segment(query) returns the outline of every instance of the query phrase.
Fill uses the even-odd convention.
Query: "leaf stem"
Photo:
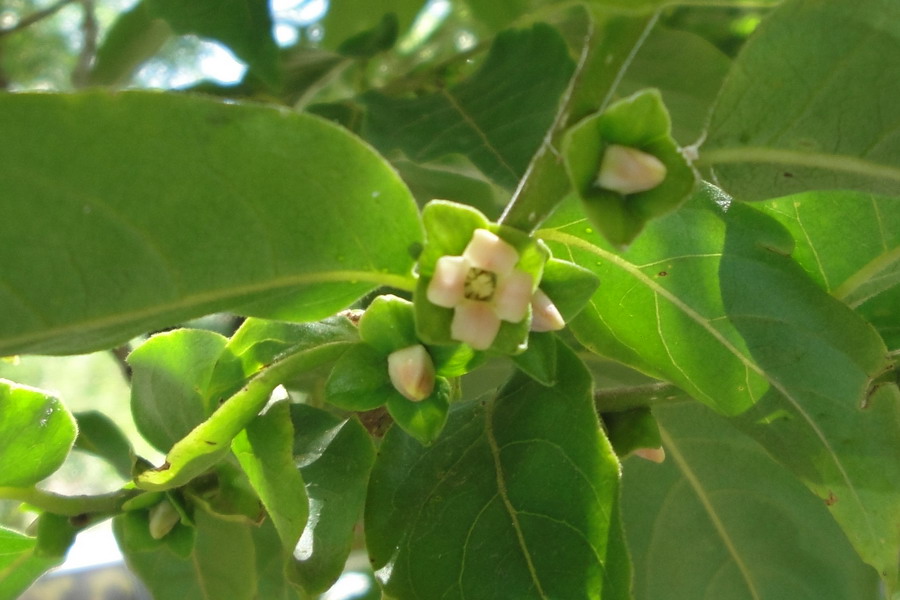
[[[717,164],[736,163],[765,163],[774,164],[778,163],[829,170],[900,182],[900,167],[877,163],[854,156],[809,152],[777,148],[755,147],[733,147],[729,148],[720,148],[702,151],[695,166],[713,166]]]
[[[75,516],[89,514],[106,514],[119,512],[123,504],[128,500],[142,491],[133,489],[121,490],[107,494],[70,496],[62,495],[32,487],[0,487],[0,499],[14,500],[26,503],[47,512],[64,516]]]
[[[163,466],[143,473],[136,478],[137,487],[147,490],[164,490],[183,485],[215,464],[227,453],[233,438],[264,408],[276,386],[297,375],[337,358],[350,346],[352,342],[332,342],[286,356],[260,372],[224,403],[205,421],[197,426],[170,449]]]
[[[601,389],[595,391],[594,396],[595,405],[599,413],[620,412],[643,407],[650,407],[662,404],[670,404],[688,401],[690,397],[674,385],[666,382]]]

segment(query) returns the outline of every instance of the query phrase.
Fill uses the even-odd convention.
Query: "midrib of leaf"
[[[7,350],[25,344],[31,344],[78,332],[99,330],[176,312],[190,307],[223,302],[266,291],[274,292],[312,283],[350,283],[363,282],[392,287],[411,292],[415,289],[414,282],[410,277],[380,272],[344,270],[291,275],[250,284],[188,295],[175,301],[131,311],[118,313],[44,329],[39,332],[5,338],[0,346],[0,355],[4,355]]]
[[[544,591],[539,578],[518,519],[518,514],[509,498],[501,463],[500,452],[493,430],[493,412],[495,408],[496,400],[488,404],[488,409],[485,413],[485,432],[493,461],[499,495],[509,516],[529,572],[541,599],[550,600]]]
[[[783,384],[753,362],[711,325],[709,321],[673,294],[648,277],[632,264],[616,255],[573,235],[551,229],[543,229],[536,232],[537,237],[576,247],[596,255],[628,273],[651,290],[667,299],[674,306],[705,330],[748,369],[753,371],[763,378],[787,400],[798,412],[814,433],[827,452],[851,494],[860,512],[864,517],[870,535],[874,540],[878,537],[863,503],[843,464],[822,430],[800,403]]]
[[[456,100],[450,92],[445,89],[441,89],[441,94],[449,103],[454,110],[458,113],[461,118],[476,134],[482,141],[485,146],[489,151],[511,175],[513,179],[518,179],[519,175],[515,170],[505,159],[499,151],[491,142],[484,131],[477,123]]]
[[[201,593],[204,600],[210,600],[210,595],[206,585],[206,582],[203,576],[203,572],[196,555],[196,551],[191,554],[191,561],[196,573],[198,585]]]
[[[659,423],[659,432],[664,445],[699,500],[715,529],[739,570],[751,596],[755,600],[762,600],[749,568],[745,563],[720,516],[703,486],[685,458],[680,449],[664,427]]]
[[[845,301],[857,290],[877,275],[900,263],[900,246],[892,250],[879,255],[850,276],[833,291],[833,295],[840,300]],[[849,304],[852,308],[856,308],[874,295],[874,294],[859,299]]]
[[[706,150],[702,152],[695,165],[700,166],[713,166],[717,164],[740,163],[762,163],[788,164],[854,174],[900,182],[900,167],[873,162],[860,157],[776,148],[747,146],[749,147],[729,147]]]

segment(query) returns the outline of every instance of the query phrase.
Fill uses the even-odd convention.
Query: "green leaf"
[[[62,464],[71,449],[76,438],[76,422],[72,415],[57,398],[40,390],[0,379],[0,486],[21,487],[31,486],[55,472]]]
[[[633,458],[624,463],[622,507],[628,544],[635,564],[635,596],[637,600],[755,599],[832,600],[879,597],[875,573],[860,561],[821,501],[810,495],[790,474],[770,459],[754,442],[696,403],[687,403],[654,409],[659,419],[668,459],[659,465]]]
[[[115,467],[118,474],[125,480],[131,479],[134,456],[134,452],[128,439],[122,430],[108,416],[98,411],[86,411],[74,413],[78,428],[78,433],[74,447],[79,450],[95,455],[105,460]]]
[[[576,264],[566,261],[552,258],[545,264],[540,286],[541,290],[545,292],[567,322],[573,319],[585,306],[596,291],[601,282],[595,274],[589,270]]]
[[[359,334],[362,340],[384,355],[419,343],[415,327],[415,320],[412,303],[401,298],[391,295],[383,295],[374,299],[368,307],[359,322]]]
[[[129,568],[138,575],[156,600],[182,600],[189,598],[208,600],[249,600],[257,598],[255,561],[253,543],[249,526],[214,518],[201,509],[195,512],[196,529],[193,546],[189,556],[181,556],[168,547],[163,541],[158,542],[149,537],[149,525],[146,513],[130,512],[114,518],[114,532]]]
[[[647,88],[657,88],[671,117],[673,138],[683,147],[697,142],[704,133],[712,106],[731,65],[730,59],[708,41],[696,34],[657,26],[641,45],[628,68],[617,91],[620,95],[627,96]]]
[[[131,405],[135,423],[144,438],[161,451],[165,452],[207,418],[217,407],[217,399],[209,396],[209,387],[216,364],[225,351],[227,340],[224,336],[207,330],[181,329],[153,336],[132,352],[127,360],[132,369],[132,384]]]
[[[295,430],[294,451],[296,462],[307,485],[307,493],[310,499],[310,517],[295,553],[289,570],[290,578],[311,593],[319,593],[329,588],[342,572],[353,543],[354,531],[363,508],[370,471],[375,459],[375,449],[368,433],[356,419],[342,420],[326,412],[304,405],[291,405],[291,415]]]
[[[280,401],[251,422],[232,442],[232,449],[278,531],[283,546],[289,552],[293,551],[306,525],[309,509],[303,478],[295,467],[293,451],[294,433],[290,418],[290,404]]]
[[[420,11],[427,3],[423,0],[344,0],[329,5],[328,10],[322,22],[324,35],[322,42],[326,47],[335,48],[350,37],[375,28],[388,14],[392,14],[396,19],[398,31],[402,34],[409,28]]]
[[[557,357],[556,348],[557,344],[556,337],[552,332],[530,332],[528,340],[528,347],[526,351],[511,358],[519,369],[543,385],[548,386],[554,386],[558,380],[556,371]]]
[[[347,39],[337,48],[337,52],[345,56],[364,59],[370,58],[381,52],[388,50],[393,47],[397,39],[399,23],[395,13],[387,13],[382,16],[381,21],[370,30],[363,31]]]
[[[685,200],[694,186],[695,176],[671,135],[669,116],[658,90],[647,90],[615,103],[603,112],[581,121],[566,134],[563,149],[567,169],[572,179],[572,183],[587,215],[596,228],[615,245],[624,246],[632,242],[648,221],[673,211]],[[608,147],[615,144],[639,150],[657,158],[666,167],[665,180],[652,189],[627,195],[597,186],[596,181],[602,161]]]
[[[171,27],[162,19],[154,18],[146,1],[140,1],[131,9],[120,14],[110,28],[99,47],[89,75],[89,83],[93,85],[103,85],[116,86],[128,83],[135,71],[147,60],[153,56],[172,35]]]
[[[369,92],[361,98],[368,110],[363,135],[385,154],[400,149],[414,162],[428,162],[450,154],[462,153],[493,181],[509,189],[514,188],[553,120],[559,99],[566,87],[574,66],[564,41],[554,29],[544,24],[537,24],[530,29],[505,31],[497,36],[484,63],[476,73],[457,85],[415,98],[392,98],[377,92]]]
[[[325,393],[328,402],[341,409],[352,411],[364,411],[376,408],[383,404],[394,394],[400,394],[395,389],[389,377],[387,356],[365,343],[360,343],[354,345],[338,359],[326,383]]]
[[[4,191],[4,218],[0,224],[0,263],[29,267],[3,270],[0,288],[0,356],[26,352],[73,353],[108,347],[141,333],[223,309],[289,320],[314,320],[334,314],[381,283],[411,290],[409,245],[422,241],[417,209],[407,189],[390,167],[366,145],[340,129],[315,117],[182,95],[93,92],[73,95],[15,94],[0,96],[0,127],[7,142],[0,147],[0,186]]]
[[[268,0],[193,0],[189,3],[178,0],[145,0],[152,14],[167,21],[178,34],[194,34],[220,42],[232,50],[261,79],[273,88],[280,83],[281,77],[278,64],[278,48],[273,36],[273,26]]]
[[[572,330],[588,348],[674,384],[727,416],[743,413],[738,422],[822,499],[839,498],[830,508],[859,553],[891,582],[895,576],[900,534],[888,524],[900,518],[900,498],[883,490],[900,490],[900,465],[889,456],[900,444],[900,403],[889,400],[897,388],[885,385],[866,403],[870,382],[887,368],[887,353],[880,339],[862,319],[817,286],[789,257],[794,240],[778,223],[750,206],[731,204],[725,212],[715,203],[729,200],[709,188],[681,210],[656,222],[628,251],[618,256],[597,241],[582,221],[560,213],[562,228],[538,232],[547,239],[565,244],[579,263],[591,266],[604,282],[589,306],[573,321]]]
[[[643,407],[624,411],[620,411],[602,414],[602,418],[610,441],[618,457],[625,457],[635,450],[643,448],[658,448],[662,445],[657,423],[648,407]]]
[[[36,538],[26,536],[14,531],[0,527],[0,598],[11,600],[18,597],[42,574],[51,568],[62,563],[64,555],[53,556],[37,553],[37,542]]]
[[[430,396],[418,402],[413,402],[398,394],[391,395],[387,400],[386,407],[397,426],[426,446],[431,444],[438,438],[446,423],[452,395],[452,390],[449,382],[443,378],[437,378],[434,390]]]
[[[559,386],[547,388],[524,376],[517,376],[494,398],[454,406],[444,435],[428,448],[393,427],[382,443],[369,488],[365,517],[367,542],[372,563],[385,584],[385,594],[400,598],[600,598],[611,508],[617,492],[617,464],[606,440],[601,436],[591,396],[591,378],[575,355],[562,344],[558,350]]]
[[[193,429],[173,446],[167,455],[165,463],[157,468],[143,472],[136,479],[137,486],[149,490],[159,490],[170,489],[186,483],[219,462],[227,452],[233,438],[256,417],[266,404],[276,386],[289,379],[335,360],[347,350],[348,342],[333,342],[284,356],[278,361],[256,375],[222,405],[207,419]]]
[[[257,577],[257,597],[261,600],[307,600],[307,596],[292,585],[287,576],[286,569],[286,558],[278,533],[270,520],[265,520],[260,526],[251,528],[251,535],[253,539],[255,552]]]
[[[817,283],[837,298],[845,302],[877,327],[891,350],[900,348],[900,243],[900,199],[844,191],[807,193],[762,203],[759,208],[776,219],[790,231],[796,242],[794,258]]]
[[[850,189],[896,195],[900,192],[900,106],[894,99],[900,96],[900,61],[884,61],[884,57],[900,54],[900,6],[892,0],[872,0],[861,4],[848,1],[786,0],[760,26],[742,50],[725,82],[712,115],[707,138],[701,150],[701,163],[712,166],[718,183],[738,200],[756,200],[777,197],[812,189]],[[797,36],[796,23],[803,23],[803,36]]]

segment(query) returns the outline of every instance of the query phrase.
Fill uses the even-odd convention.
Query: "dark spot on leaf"
[[[169,462],[167,461],[160,466],[153,470],[159,472],[168,470],[171,466]]]
[[[664,277],[668,275],[669,274],[665,271],[660,271],[658,274],[659,277]]]
[[[837,501],[837,499],[835,495],[830,490],[828,496],[825,500],[825,502],[826,506],[830,506],[834,505]]]
[[[208,445],[214,446],[218,444],[217,443],[213,441],[204,440],[206,441],[204,442]]]
[[[783,175],[786,178],[791,178],[794,176],[793,173],[789,172],[784,172]]]

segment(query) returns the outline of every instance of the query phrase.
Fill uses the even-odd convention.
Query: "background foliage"
[[[8,516],[0,533],[0,598],[16,598],[39,574],[60,563],[80,530],[110,519],[126,562],[156,598],[316,598],[365,556],[379,582],[368,594],[394,598],[723,599],[900,599],[900,390],[900,136],[900,7],[891,0],[664,0],[319,2],[14,0],[0,14],[0,355],[93,353],[108,374],[85,406],[70,406],[92,377],[55,359],[47,380],[28,356],[0,366],[0,495]],[[528,351],[513,358],[452,346],[428,346],[439,367],[439,394],[419,406],[384,400],[387,339],[416,337],[400,300],[375,305],[392,322],[358,330],[359,310],[386,292],[418,302],[416,260],[427,244],[420,208],[435,197],[460,203],[542,240],[553,254],[541,284],[569,322],[565,332],[530,334]],[[594,174],[609,143],[638,145],[664,160],[669,176],[657,190],[624,196],[594,187]],[[65,475],[88,456],[107,470],[92,479]]]

